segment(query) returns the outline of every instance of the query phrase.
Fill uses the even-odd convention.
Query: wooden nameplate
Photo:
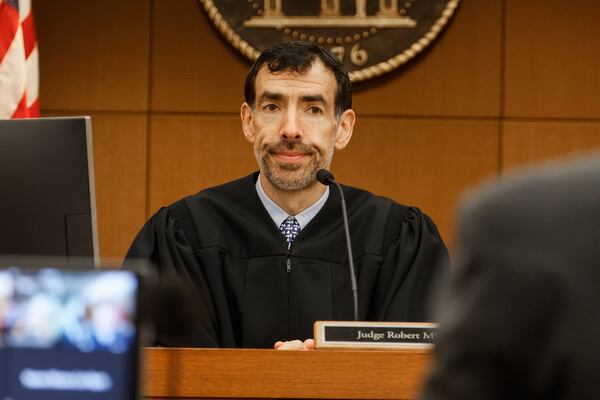
[[[430,323],[386,322],[351,321],[316,321],[314,327],[315,349],[360,349],[371,350],[394,349],[432,349],[437,334],[438,324]]]

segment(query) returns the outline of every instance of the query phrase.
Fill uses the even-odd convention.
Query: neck
[[[294,216],[306,209],[316,202],[324,193],[327,187],[317,182],[312,185],[304,189],[295,191],[284,190],[274,186],[266,179],[265,175],[261,173],[259,176],[262,188],[269,198],[290,215]]]

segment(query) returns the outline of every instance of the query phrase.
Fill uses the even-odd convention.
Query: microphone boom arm
[[[347,247],[348,256],[350,273],[351,284],[353,297],[354,313],[354,320],[358,322],[358,291],[352,252],[351,243],[347,213],[347,209],[345,200],[342,189],[340,184],[335,181],[333,181],[339,191],[341,198],[343,218],[344,228]]]
[[[342,188],[340,184],[335,181],[333,175],[327,169],[320,169],[316,174],[316,179],[321,183],[328,186],[334,183],[340,193],[342,209],[344,229],[348,255],[348,263],[350,271],[351,287],[353,296],[354,320],[358,321],[358,292],[352,252],[346,204]]]

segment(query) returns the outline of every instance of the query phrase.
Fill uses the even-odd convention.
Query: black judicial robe
[[[255,189],[258,172],[247,177],[219,186],[201,191],[157,212],[145,225],[132,244],[126,258],[148,258],[158,267],[161,274],[174,273],[194,283],[199,298],[188,306],[197,308],[204,317],[196,333],[183,342],[158,332],[158,343],[169,346],[272,348],[276,340],[304,339],[313,337],[313,323],[317,320],[353,320],[353,306],[339,192],[331,189],[325,205],[308,225],[302,229],[289,250],[285,239],[262,204]],[[360,320],[389,321],[425,321],[435,282],[448,266],[447,250],[433,222],[417,208],[407,207],[359,189],[343,186],[347,206],[358,286]]]

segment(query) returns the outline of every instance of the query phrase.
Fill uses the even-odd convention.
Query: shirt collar
[[[260,182],[260,175],[259,175],[255,185],[257,193],[263,205],[273,220],[278,228],[290,215],[275,203],[264,191]],[[328,198],[329,194],[329,187],[326,187],[324,194],[314,203],[311,206],[294,216],[300,225],[300,229],[302,229],[314,218],[324,205]]]

